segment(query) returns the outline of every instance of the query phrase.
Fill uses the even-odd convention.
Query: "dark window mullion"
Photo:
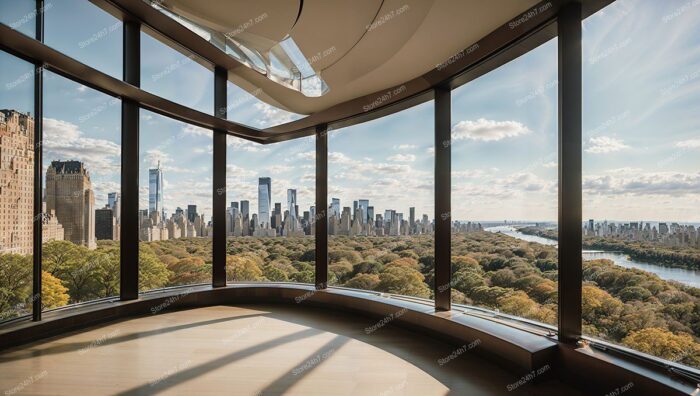
[[[315,289],[323,289],[327,288],[328,282],[328,220],[327,216],[328,206],[328,164],[327,160],[328,156],[328,132],[327,125],[320,125],[316,127],[316,198],[315,202],[316,212],[316,216],[312,221],[315,225]]]
[[[441,311],[451,310],[451,143],[451,90],[447,87],[435,88],[434,118],[435,126],[435,161],[434,172],[435,194],[434,199],[435,203],[434,268],[435,276],[434,283],[435,309]]]
[[[559,115],[559,164],[558,251],[559,339],[564,342],[573,343],[580,339],[582,327],[582,142],[582,49],[581,7],[580,3],[570,2],[561,9],[558,16],[558,63],[559,83],[558,87]]]
[[[139,247],[139,225],[138,221],[139,203],[139,110],[138,103],[122,98],[122,148],[121,203],[120,256],[120,300],[132,300],[138,298]],[[136,87],[140,87],[140,23],[126,20],[123,23],[123,71],[124,81]]]
[[[219,287],[226,286],[226,169],[227,161],[226,154],[227,131],[215,129],[213,133],[213,208],[212,267],[212,287]],[[225,68],[216,67],[214,85],[214,115],[225,120],[227,117],[227,87],[228,73]]]
[[[42,203],[43,197],[42,168],[43,111],[43,64],[35,61],[34,86],[34,164],[33,225],[33,290],[31,299],[32,307],[32,317],[35,322],[41,320],[42,314],[42,297],[41,293],[42,285],[42,228],[43,224]],[[43,12],[44,0],[36,0],[36,40],[44,42],[44,17]]]

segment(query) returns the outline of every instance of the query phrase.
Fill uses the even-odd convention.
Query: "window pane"
[[[587,335],[621,345],[674,362],[700,368],[700,246],[698,238],[700,191],[699,140],[700,76],[699,28],[700,8],[681,1],[636,0],[615,3],[584,21],[583,48],[584,106],[583,125],[583,214],[585,222],[583,226],[583,331]]]
[[[140,203],[139,290],[144,291],[166,287],[192,284],[211,283],[212,275],[212,242],[211,238],[212,190],[212,131],[180,122],[142,109],[140,113]]]
[[[119,233],[120,215],[119,206],[121,159],[121,101],[49,72],[45,72],[44,91],[44,117],[43,122],[44,216],[42,263],[44,274],[42,278],[43,306],[47,309],[119,295]]]
[[[429,102],[396,114],[329,133],[329,152],[329,284],[433,299],[432,287],[434,268],[433,228],[434,224],[434,159],[432,155],[434,143],[434,103]]]
[[[36,31],[36,18],[37,14],[36,7],[36,0],[0,0],[0,22],[34,39]],[[52,3],[47,3],[43,10],[50,10],[53,5]]]
[[[60,1],[46,2],[45,23],[45,43],[63,53],[89,66],[118,79],[122,79],[122,22],[108,13],[86,0],[62,0]]]
[[[0,99],[0,321],[31,313],[32,305],[33,230],[34,158],[34,66],[4,52],[0,51]]]
[[[452,271],[453,301],[555,325],[557,308],[557,253],[556,242],[530,235],[540,229],[549,229],[557,225],[557,43],[555,39],[479,78],[453,91],[451,148],[452,152]]]
[[[213,98],[214,74],[211,66],[192,54],[174,44],[169,43],[149,30],[141,32],[141,88],[164,98],[209,114],[213,114]]]
[[[229,120],[248,126],[262,129],[276,126],[300,119],[306,117],[304,115],[293,113],[274,106],[262,101],[258,97],[263,95],[262,89],[258,88],[249,92],[229,82],[227,87],[229,99],[227,113]]]
[[[303,138],[264,146],[232,136],[228,136],[227,173],[227,199],[230,203],[227,213],[227,282],[258,281],[314,283],[315,253],[314,224],[315,214],[315,137]]]

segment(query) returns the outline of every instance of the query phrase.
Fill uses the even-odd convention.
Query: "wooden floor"
[[[421,335],[394,327],[389,323],[380,327],[375,319],[300,306],[256,305],[239,307],[219,306],[172,312],[164,311],[156,315],[115,322],[0,353],[0,390],[3,395],[133,395],[156,394],[205,395],[212,394],[239,395],[448,395],[489,395],[494,394],[575,395],[580,393],[554,380],[536,384],[529,381],[519,386],[513,384],[529,373],[505,371],[467,350],[454,359],[448,357],[456,348]]]

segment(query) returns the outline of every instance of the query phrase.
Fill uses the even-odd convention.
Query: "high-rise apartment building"
[[[116,221],[112,210],[109,205],[104,208],[95,210],[95,238],[98,240],[113,240],[115,236]]]
[[[165,215],[163,205],[163,174],[159,161],[157,167],[158,168],[149,169],[149,214],[155,212],[161,212],[160,218],[165,218]]]
[[[330,208],[331,209],[329,215],[331,217],[340,217],[341,214],[340,209],[340,199],[336,198],[332,198],[332,202]]]
[[[198,218],[197,207],[196,205],[187,205],[187,218],[189,222],[194,223],[197,218]]]
[[[267,177],[259,177],[258,194],[258,221],[260,225],[264,228],[269,228],[270,224],[271,206],[271,178]]]
[[[368,214],[369,200],[365,199],[360,199],[358,202],[358,206],[362,211],[362,215],[360,219],[359,220],[362,225],[366,224],[368,219]]]
[[[0,110],[0,253],[32,254],[33,220],[33,201],[34,135],[34,119],[28,114],[23,114],[13,110]]]
[[[58,220],[64,228],[65,239],[77,244],[86,246],[92,249],[96,247],[95,238],[95,201],[89,174],[83,163],[78,161],[52,161],[46,172],[46,208],[48,212],[55,211]]]
[[[287,208],[288,206],[290,220],[294,222],[298,219],[297,207],[297,200],[296,189],[288,189],[287,192]]]
[[[243,200],[241,201],[240,202],[240,209],[243,219],[250,219],[249,202],[248,200]]]

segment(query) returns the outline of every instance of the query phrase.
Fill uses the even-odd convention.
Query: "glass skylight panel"
[[[286,87],[300,92],[307,97],[318,97],[327,93],[329,88],[322,78],[319,71],[314,70],[309,61],[304,55],[291,37],[287,37],[262,54],[258,51],[249,47],[237,40],[233,39],[232,35],[219,32],[201,25],[168,9],[159,0],[143,0],[148,4],[209,42],[228,55],[234,58],[250,68],[264,75],[270,80]]]

